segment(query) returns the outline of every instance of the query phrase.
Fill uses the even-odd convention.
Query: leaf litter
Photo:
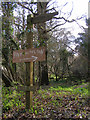
[[[88,120],[88,116],[90,113],[89,101],[89,97],[84,96],[83,97],[81,93],[77,91],[73,92],[69,88],[69,90],[57,88],[55,88],[51,87],[47,89],[39,88],[41,89],[36,92],[38,93],[34,93],[33,96],[33,105],[31,109],[30,110],[26,110],[25,107],[25,94],[23,94],[23,99],[19,97],[20,101],[23,102],[24,106],[14,106],[8,110],[3,112],[3,120],[10,120],[8,119],[12,118],[12,120],[28,120],[37,118],[38,119],[42,118],[49,119],[62,119],[66,118],[79,119],[86,119]]]

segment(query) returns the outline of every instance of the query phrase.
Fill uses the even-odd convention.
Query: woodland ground
[[[36,119],[41,120],[39,119],[57,120],[72,119],[70,120],[76,119],[74,120],[79,119],[88,120],[90,112],[89,101],[89,94],[88,90],[89,86],[89,83],[82,82],[82,84],[79,80],[79,82],[66,82],[64,79],[63,81],[59,81],[57,82],[51,81],[49,86],[42,86],[38,91],[33,94],[33,105],[31,109],[30,110],[26,110],[25,107],[25,93],[21,91],[22,92],[16,92],[15,90],[13,91],[8,88],[3,87],[2,91],[3,97],[2,99],[3,103],[3,110],[2,119],[5,120],[31,120]]]

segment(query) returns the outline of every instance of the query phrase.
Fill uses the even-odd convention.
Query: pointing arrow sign
[[[32,24],[42,23],[47,21],[51,19],[56,15],[58,15],[58,12],[52,12],[54,13],[42,14],[36,17],[32,17],[32,19],[29,14],[28,16],[28,20],[27,18],[28,22],[27,20],[28,24],[31,20]],[[30,17],[30,18],[29,19],[29,17]]]
[[[35,59],[32,61],[36,61],[38,57],[34,56],[31,57]]]
[[[37,60],[38,57],[34,56],[31,56],[31,58],[26,58],[20,59],[20,62],[29,60],[33,59],[35,60],[32,60],[33,62]]]
[[[39,48],[32,48],[24,50],[17,50],[13,52],[13,63],[27,62],[41,61],[44,61],[45,59],[45,48],[41,47]]]

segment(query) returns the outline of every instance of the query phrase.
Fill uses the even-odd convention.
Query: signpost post
[[[29,86],[33,86],[33,62],[28,63],[30,62],[26,63],[26,85]],[[33,46],[33,30],[32,32],[33,28],[33,23],[32,25],[31,20],[28,24],[28,19],[29,19],[27,15],[27,48],[32,48]],[[33,92],[31,91],[26,91],[26,109],[29,109],[32,105],[32,98]]]

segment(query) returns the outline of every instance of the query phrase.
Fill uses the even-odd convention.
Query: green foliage
[[[12,107],[18,107],[18,108],[22,106],[23,106],[25,105],[21,102],[20,98],[24,97],[23,96],[23,93],[21,92],[19,93],[15,91],[17,90],[12,91],[11,89],[10,91],[10,88],[3,87],[2,90],[2,96],[3,106],[3,110],[6,111],[10,109],[12,109]]]
[[[74,85],[73,87],[63,87],[59,86],[55,87],[50,87],[49,91],[50,90],[52,91],[56,91],[56,92],[57,96],[59,93],[57,91],[63,91],[61,92],[65,94],[65,92],[70,92],[73,94],[81,94],[82,96],[89,95],[88,90],[87,88],[83,87],[81,87],[77,88],[78,85]],[[84,85],[84,83],[81,84]],[[68,94],[70,93],[66,93]]]

